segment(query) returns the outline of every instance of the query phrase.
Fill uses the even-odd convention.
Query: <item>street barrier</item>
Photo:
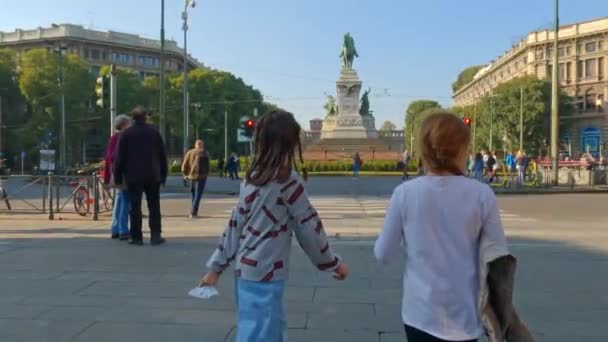
[[[98,220],[100,214],[112,212],[115,191],[103,184],[102,178],[95,173],[90,176],[74,176],[56,175],[50,172],[46,176],[36,175],[3,176],[0,180],[0,214],[47,214],[49,220],[53,220],[57,214],[75,214],[85,217],[90,215],[93,220]]]

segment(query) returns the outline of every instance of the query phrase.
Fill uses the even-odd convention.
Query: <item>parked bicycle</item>
[[[72,193],[74,207],[76,212],[81,216],[85,216],[90,213],[91,206],[94,202],[93,190],[93,186],[97,187],[98,192],[101,203],[106,212],[112,210],[113,206],[113,190],[103,183],[103,171],[98,166],[94,169],[98,174],[96,184],[90,184],[91,177],[84,177],[77,181],[68,183],[76,188]],[[79,170],[77,174],[83,174],[91,169],[87,170]]]

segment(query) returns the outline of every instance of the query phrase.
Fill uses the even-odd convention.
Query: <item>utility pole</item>
[[[184,32],[183,69],[183,153],[184,159],[188,150],[189,144],[189,105],[188,82],[188,71],[187,48],[188,15],[187,9],[190,5],[193,9],[197,3],[193,0],[185,0],[185,5],[184,9],[182,13],[183,24],[182,28]]]
[[[225,109],[224,122],[224,146],[225,144],[224,149],[225,154],[224,157],[225,161],[227,164],[228,158],[228,114],[227,109]]]
[[[60,156],[59,161],[61,170],[65,170],[66,166],[66,124],[65,101],[64,81],[63,68],[63,52],[67,48],[60,44],[55,50],[59,56],[59,84],[61,95],[61,109],[60,132]]]
[[[558,168],[559,164],[559,152],[558,150],[559,136],[559,81],[558,77],[559,61],[558,56],[559,44],[559,0],[555,0],[555,15],[554,19],[555,23],[554,34],[554,46],[553,53],[554,51],[552,74],[552,91],[551,114],[551,147],[552,169],[553,173],[552,182],[553,185],[558,185],[558,180],[559,172]]]
[[[489,148],[491,154],[493,150],[493,129],[494,109],[494,100],[492,99],[491,98],[490,103],[491,109],[490,107],[491,115],[490,127]]]
[[[114,64],[111,65],[110,74],[110,117],[111,115],[110,122],[111,128],[110,133],[110,137],[114,131],[114,121],[116,117],[117,113],[117,85],[116,72],[116,68]]]
[[[519,140],[519,148],[522,152],[523,150],[523,135],[524,137],[523,130],[523,87],[524,86],[520,87],[520,114],[519,131],[520,135]]]
[[[161,135],[166,142],[166,128],[165,105],[165,65],[164,56],[165,38],[164,19],[165,1],[161,0],[161,13],[160,48],[160,55],[159,59],[160,65],[160,72],[159,81],[160,93],[159,116],[159,125]]]
[[[472,141],[473,153],[476,153],[476,138],[477,112],[477,101],[474,106],[473,117]]]

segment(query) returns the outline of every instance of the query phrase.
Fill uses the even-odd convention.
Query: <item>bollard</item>
[[[53,201],[52,182],[52,177],[53,173],[52,172],[48,172],[48,196],[49,210],[49,214],[48,219],[50,220],[54,220],[53,207]]]
[[[97,172],[94,172],[92,177],[93,195],[93,220],[96,221],[98,220],[99,208],[99,194],[98,177]]]
[[[47,194],[46,178],[45,177],[41,177],[40,180],[41,180],[42,190],[42,212],[45,213],[46,213],[46,203],[48,195]]]

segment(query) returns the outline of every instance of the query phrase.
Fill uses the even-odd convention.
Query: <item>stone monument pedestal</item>
[[[362,83],[355,70],[351,69],[342,68],[339,79],[336,83],[338,109],[336,114],[329,115],[324,119],[321,135],[321,140],[330,139],[378,139],[378,133],[375,127],[375,119],[370,115],[361,116],[359,112],[360,108],[359,99]]]

